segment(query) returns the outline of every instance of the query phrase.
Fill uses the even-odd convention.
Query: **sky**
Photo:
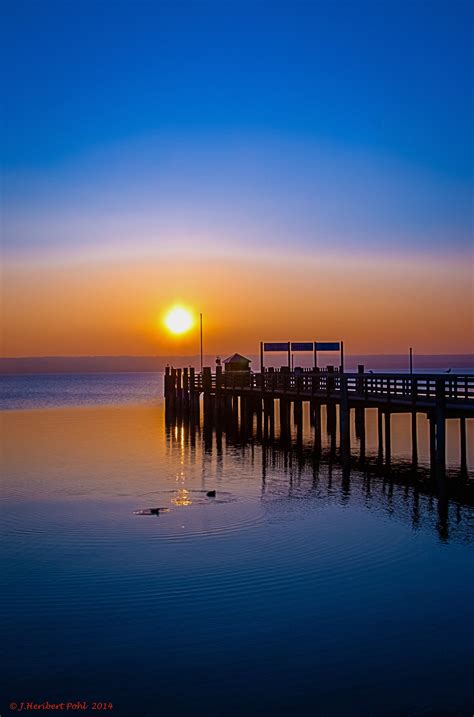
[[[257,352],[259,340],[344,340],[347,353],[403,353],[412,345],[419,353],[474,352],[473,299],[473,48],[474,7],[471,2],[401,1],[188,2],[7,0],[2,7],[1,147],[2,355],[195,354],[198,346],[197,326],[180,338],[164,330],[162,317],[176,302],[204,315],[206,352]]]

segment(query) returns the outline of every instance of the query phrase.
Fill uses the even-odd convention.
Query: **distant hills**
[[[48,357],[22,357],[0,358],[0,374],[69,373],[147,372],[162,371],[167,364],[177,367],[193,366],[199,369],[199,356],[52,356]],[[400,369],[408,369],[408,355],[394,354],[392,355],[349,355],[345,357],[345,370],[357,370],[358,364],[363,364],[367,370]],[[444,355],[414,355],[414,369],[474,369],[474,354],[448,354]],[[311,366],[311,355],[303,356],[296,361],[294,365]],[[325,357],[319,354],[319,365],[338,361],[333,355]],[[205,355],[203,364],[214,368],[216,355]],[[256,355],[248,354],[254,369],[258,371],[260,358]],[[284,356],[277,360],[274,355],[271,365],[278,365],[285,362]]]

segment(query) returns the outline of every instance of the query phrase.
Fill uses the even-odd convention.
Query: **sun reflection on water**
[[[171,504],[178,507],[184,507],[192,505],[194,501],[192,500],[191,491],[185,486],[189,477],[185,466],[186,450],[188,446],[183,426],[175,424],[170,431],[170,435],[176,462],[177,463],[175,477],[175,488],[170,499]]]
[[[190,496],[190,492],[185,488],[177,488],[175,496],[171,500],[172,503],[177,506],[188,506],[192,504],[192,501]]]

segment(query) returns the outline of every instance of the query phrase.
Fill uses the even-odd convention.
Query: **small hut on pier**
[[[251,360],[237,353],[227,358],[223,361],[225,368],[225,372],[250,372],[250,366]]]

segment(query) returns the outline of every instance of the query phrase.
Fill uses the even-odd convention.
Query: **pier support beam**
[[[296,429],[297,444],[302,445],[303,421],[302,400],[295,399],[293,403],[293,412],[294,422]]]
[[[195,423],[199,426],[200,422],[200,393],[196,391],[194,394],[193,403],[193,412],[194,410],[193,418]]]
[[[417,434],[417,414],[415,410],[411,414],[411,428],[412,450],[412,464],[416,467],[418,459]]]
[[[331,403],[326,403],[326,413],[327,432],[329,437],[330,445],[330,457],[333,458],[335,454],[336,448],[336,408],[335,404]]]
[[[281,439],[284,441],[288,440],[290,433],[290,405],[289,401],[285,398],[281,397],[279,401],[280,421],[280,431]]]
[[[430,462],[431,468],[434,472],[436,461],[436,425],[435,418],[432,414],[429,417],[429,424],[430,446]]]
[[[220,418],[222,414],[223,407],[222,402],[223,401],[222,394],[222,385],[223,381],[222,372],[222,366],[216,366],[215,379],[215,416],[216,424],[220,422]]]
[[[381,408],[377,408],[377,422],[378,444],[378,460],[381,464],[383,461],[383,412]]]
[[[222,456],[222,423],[219,421],[217,421],[215,430],[216,444],[216,448],[217,454],[218,456]]]
[[[269,426],[268,403],[268,399],[264,397],[263,402],[263,437],[264,441],[267,441],[269,436]]]
[[[182,377],[182,368],[178,368],[176,371],[176,403],[178,411],[181,411],[183,404],[183,400]]]
[[[273,397],[271,398],[265,397],[263,402],[264,404],[264,426],[265,438],[271,437],[270,438],[272,441],[274,437],[274,401]]]
[[[466,425],[466,421],[465,417],[460,417],[460,461],[461,471],[463,475],[467,474],[467,448]]]
[[[355,409],[355,420],[356,436],[360,442],[360,462],[363,463],[365,459],[366,447],[366,438],[365,415],[365,409],[359,407]]]
[[[302,419],[302,402],[299,400],[294,400],[293,403],[293,417],[294,423],[296,427],[301,423]]]
[[[436,464],[438,471],[444,472],[446,464],[446,426],[445,403],[445,398],[444,379],[439,377],[436,381]]]
[[[249,438],[250,432],[252,414],[251,405],[251,399],[247,396],[240,396],[240,432],[241,438],[243,443],[246,443],[248,438]]]
[[[355,434],[357,439],[365,438],[365,409],[360,407],[355,407]]]
[[[213,411],[214,407],[213,402],[213,397],[211,393],[212,387],[212,379],[210,367],[204,367],[202,375],[202,384],[204,397],[203,401],[204,415],[204,421],[206,425],[212,425],[213,419]]]
[[[273,397],[270,401],[269,410],[270,438],[273,442],[274,439],[275,433],[275,411],[274,400]]]
[[[200,394],[198,390],[196,390],[195,370],[192,366],[189,370],[189,386],[190,394],[189,398],[191,419],[194,424],[199,424],[200,415]]]
[[[213,442],[213,436],[212,423],[206,421],[206,412],[204,412],[204,425],[203,429],[204,441],[204,449],[206,454],[212,454]]]
[[[234,395],[232,398],[232,416],[233,422],[234,424],[238,424],[239,414],[239,399],[238,395]]]
[[[388,466],[391,462],[391,414],[389,410],[385,410],[385,464]]]
[[[321,453],[322,443],[321,418],[321,405],[319,401],[315,401],[313,405],[314,427],[314,445],[315,451],[319,454]]]
[[[348,397],[347,382],[347,378],[345,375],[341,375],[339,379],[340,383],[340,402],[339,406],[340,428],[340,434],[341,454],[344,460],[350,456],[350,411]]]
[[[183,368],[182,381],[182,400],[183,410],[185,415],[189,415],[190,407],[190,398],[189,381],[188,368]]]
[[[176,369],[172,368],[171,370],[170,383],[171,388],[170,395],[170,407],[173,412],[176,411],[177,405],[177,373]]]
[[[328,435],[335,436],[336,430],[336,406],[332,403],[327,403],[326,408],[326,427]]]
[[[256,435],[258,440],[261,441],[262,439],[262,401],[260,396],[256,399],[254,407],[255,408],[256,424]]]

